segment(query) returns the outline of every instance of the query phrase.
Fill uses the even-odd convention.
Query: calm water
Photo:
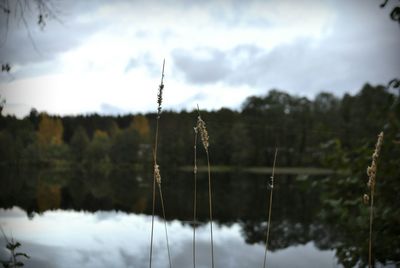
[[[148,267],[150,240],[152,198],[151,193],[151,176],[128,170],[96,170],[89,172],[79,170],[64,172],[29,170],[1,170],[0,223],[6,234],[22,243],[21,251],[28,253],[32,259],[25,261],[26,267]],[[269,267],[341,267],[336,256],[336,243],[329,224],[320,220],[321,209],[320,192],[316,182],[321,178],[315,177],[277,175],[274,190],[274,198],[269,251],[267,262]],[[233,173],[213,173],[214,242],[216,267],[262,267],[267,214],[267,175],[233,172]],[[193,177],[191,173],[162,171],[164,194],[173,267],[192,267]],[[206,174],[199,173],[198,178],[198,215],[199,225],[196,230],[197,267],[210,267],[210,237],[209,232],[207,179]],[[158,202],[154,238],[153,267],[168,267],[168,262],[163,221],[160,217],[160,206]],[[0,259],[6,259],[8,255],[4,247],[6,243],[3,236],[0,241],[2,247]]]

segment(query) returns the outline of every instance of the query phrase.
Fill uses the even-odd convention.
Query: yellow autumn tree
[[[40,145],[61,145],[63,142],[63,125],[60,119],[58,118],[52,118],[45,113],[44,113],[40,115],[40,120],[37,133],[38,137],[38,141]]]
[[[137,115],[133,117],[133,120],[131,124],[131,127],[137,131],[142,139],[146,141],[149,137],[150,133],[150,129],[148,120],[145,116],[141,115]]]

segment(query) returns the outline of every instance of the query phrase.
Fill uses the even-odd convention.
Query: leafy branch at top
[[[392,10],[390,14],[390,18],[395,21],[397,21],[400,25],[400,6],[395,6]],[[390,1],[388,0],[384,0],[384,2],[379,6],[382,8],[384,8],[387,4]]]

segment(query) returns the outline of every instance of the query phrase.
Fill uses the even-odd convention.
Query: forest
[[[286,167],[305,167],[329,165],[329,152],[339,143],[342,148],[350,151],[374,142],[377,134],[389,126],[398,127],[399,113],[395,92],[390,92],[385,87],[366,84],[356,95],[345,94],[341,99],[330,93],[319,93],[313,101],[305,97],[293,96],[280,90],[272,90],[263,96],[253,96],[246,99],[239,111],[223,108],[216,111],[201,111],[210,133],[210,146],[213,164],[239,167],[252,166],[266,166],[276,147],[280,150],[280,165]],[[59,116],[51,115],[32,109],[29,115],[20,120],[12,116],[1,116],[0,121],[0,162],[15,165],[57,166],[64,165],[80,165],[88,169],[105,168],[115,165],[134,165],[138,168],[152,161],[152,139],[155,125],[156,113],[112,116],[103,116],[95,114],[72,116]],[[194,129],[198,110],[191,111],[164,111],[160,123],[160,139],[159,158],[163,165],[170,167],[178,167],[191,164]]]

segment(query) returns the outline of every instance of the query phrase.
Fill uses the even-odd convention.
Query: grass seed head
[[[164,80],[164,74],[165,60],[164,58],[162,70],[161,80],[158,91],[157,98],[158,109],[157,110],[157,118],[160,118],[160,116],[162,108],[162,99],[163,101],[162,95],[164,87],[163,78]]]
[[[368,166],[367,170],[367,174],[369,178],[367,185],[372,191],[375,187],[376,180],[377,164],[377,163],[380,152],[381,147],[383,142],[383,137],[384,135],[382,131],[378,136],[378,138],[373,155],[372,156],[372,161],[371,166]]]
[[[161,184],[161,178],[159,166],[160,165],[156,164],[154,166],[154,172],[156,180],[159,185]]]
[[[200,133],[203,145],[206,151],[208,150],[209,144],[209,138],[208,133],[207,131],[205,122],[202,120],[200,116],[198,116],[197,126],[196,127],[197,129]]]
[[[162,109],[162,99],[163,101],[162,95],[164,86],[165,85],[161,84],[160,83],[159,88],[157,96],[157,100],[158,108],[157,107],[158,117],[159,117],[161,113]]]

